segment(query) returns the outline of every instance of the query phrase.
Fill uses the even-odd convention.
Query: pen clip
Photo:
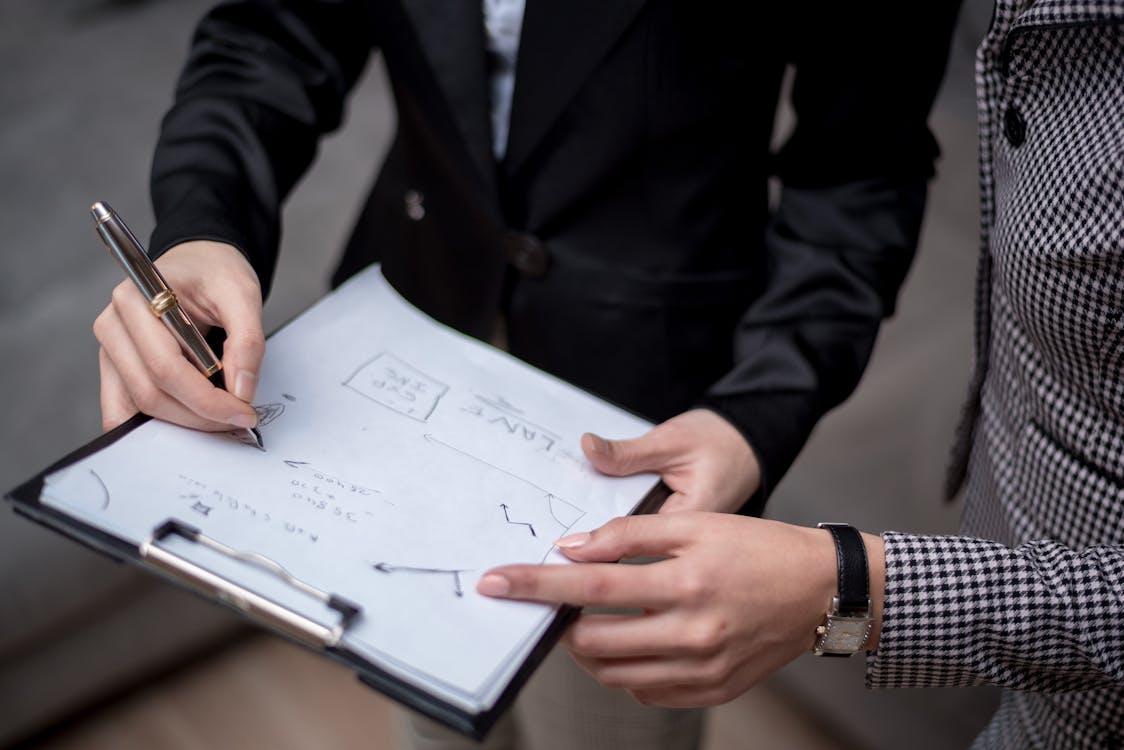
[[[298,579],[273,560],[258,553],[235,550],[204,534],[198,529],[176,519],[169,519],[155,529],[140,547],[141,557],[178,580],[203,593],[212,595],[261,623],[315,648],[329,648],[338,645],[343,634],[351,623],[362,611],[359,606],[337,595],[326,592]],[[322,602],[339,614],[339,622],[331,627],[323,625],[276,602],[179,556],[158,544],[172,534],[239,561],[247,563],[276,577],[297,590]]]

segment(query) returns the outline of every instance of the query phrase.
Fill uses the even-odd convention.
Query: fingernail
[[[591,539],[591,534],[587,532],[582,532],[575,534],[566,536],[554,542],[554,546],[565,549],[574,549],[584,545]]]
[[[601,455],[606,455],[609,450],[608,443],[602,438],[592,433],[588,433],[590,438],[592,452]]]
[[[256,373],[243,370],[239,370],[235,379],[234,396],[247,403],[252,400],[258,379]]]
[[[244,428],[253,428],[257,423],[257,417],[245,414],[236,414],[228,419],[228,423],[237,427]]]
[[[503,596],[509,594],[511,587],[510,582],[506,577],[496,574],[487,574],[478,581],[476,588],[479,593],[489,596]]]

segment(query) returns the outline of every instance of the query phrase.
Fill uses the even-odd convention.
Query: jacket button
[[[404,195],[405,214],[413,221],[419,221],[425,217],[424,197],[422,193],[416,190],[408,190]]]
[[[503,243],[509,262],[524,275],[530,277],[540,277],[545,274],[550,264],[550,255],[546,247],[539,239],[528,233],[510,232],[505,237]]]
[[[1026,124],[1024,118],[1014,105],[1009,105],[1004,116],[1004,132],[1005,136],[1011,145],[1016,148],[1020,146],[1025,142],[1026,136]]]

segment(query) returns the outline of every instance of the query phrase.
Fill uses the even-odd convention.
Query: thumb
[[[659,472],[666,464],[671,455],[657,428],[638,438],[623,440],[609,440],[591,433],[584,434],[581,440],[583,452],[596,469],[605,474],[613,476],[624,476],[649,471]]]

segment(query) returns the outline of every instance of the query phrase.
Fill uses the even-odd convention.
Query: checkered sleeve
[[[884,535],[886,555],[886,583],[882,630],[878,649],[867,657],[867,687],[925,687],[994,684],[1017,689],[1052,692],[1089,689],[1124,684],[1124,567],[1124,545],[1104,545],[1075,550],[1051,541],[1034,541],[1012,548],[989,540],[949,536],[918,536],[889,532]]]

